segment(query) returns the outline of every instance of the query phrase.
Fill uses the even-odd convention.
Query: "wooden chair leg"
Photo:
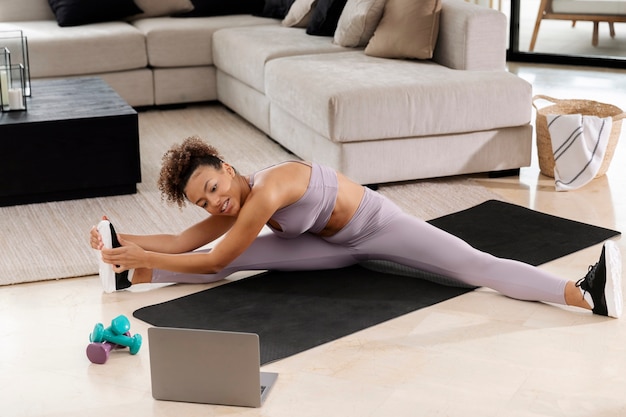
[[[614,38],[615,36],[614,22],[608,22],[609,24],[610,34],[611,38]]]
[[[540,26],[544,13],[546,9],[548,0],[541,0],[541,2],[538,11],[536,20],[535,25],[531,39],[529,50],[529,52],[535,51],[534,49]]]
[[[599,23],[598,21],[594,21],[593,24],[593,25],[592,45],[597,47],[598,43],[598,37],[599,27]]]

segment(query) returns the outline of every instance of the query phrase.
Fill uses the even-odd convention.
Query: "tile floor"
[[[109,320],[121,313],[130,316],[136,308],[195,292],[207,286],[173,286],[152,291],[102,294],[98,280],[94,277],[0,287],[0,414],[4,416],[243,416],[302,417],[435,416],[490,417],[587,416],[626,416],[626,321],[599,317],[574,309],[507,299],[485,288],[357,333],[337,341],[269,365],[265,369],[281,373],[277,384],[263,408],[253,409],[154,401],[150,395],[148,343],[135,357],[124,351],[116,352],[105,365],[90,364],[85,355],[86,340],[96,322]],[[552,214],[626,231],[626,148],[620,144],[608,174],[575,192],[556,193],[551,179],[541,176],[535,159],[531,167],[523,169],[520,177],[495,179],[476,176],[479,182],[512,202]],[[626,72],[511,64],[509,69],[534,84],[534,93],[562,98],[586,98],[612,103],[626,109]],[[576,280],[585,274],[589,264],[595,263],[601,247],[597,245],[541,267]],[[131,332],[146,335],[147,325],[133,318]],[[626,254],[626,243],[618,239],[619,246]]]

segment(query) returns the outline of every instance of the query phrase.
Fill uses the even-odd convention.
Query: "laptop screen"
[[[258,335],[251,333],[190,329],[153,327],[148,329],[152,390],[153,398],[160,400],[257,407],[261,406],[261,382],[259,340]],[[270,386],[276,378],[269,377]]]

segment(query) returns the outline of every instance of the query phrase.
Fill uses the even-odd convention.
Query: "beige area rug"
[[[236,115],[218,104],[193,106],[182,109],[146,111],[139,113],[142,178],[137,194],[131,195],[7,207],[0,208],[0,285],[92,275],[97,274],[98,268],[96,254],[88,245],[88,231],[104,215],[108,216],[120,232],[140,234],[175,233],[202,219],[206,214],[195,206],[180,210],[162,202],[156,184],[162,155],[173,144],[192,134],[201,136],[218,148],[226,160],[243,173],[248,173],[273,163],[295,158],[294,156]],[[503,198],[467,178],[457,177],[381,186],[379,191],[393,200],[409,213],[427,220],[473,206],[489,199]]]

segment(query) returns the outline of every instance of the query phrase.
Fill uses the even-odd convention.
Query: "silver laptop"
[[[148,331],[152,390],[153,397],[158,400],[254,407],[261,406],[277,378],[278,373],[260,372],[260,358],[259,339],[258,334],[235,332],[156,327],[150,327]]]

